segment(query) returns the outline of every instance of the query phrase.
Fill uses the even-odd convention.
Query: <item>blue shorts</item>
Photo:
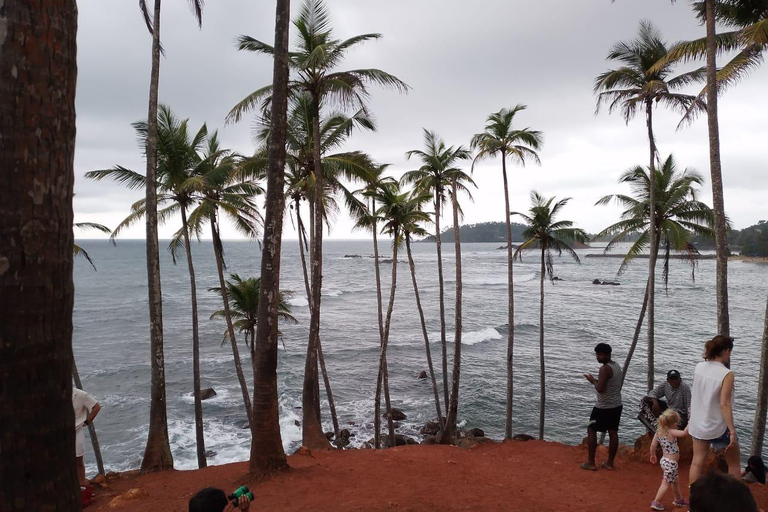
[[[709,442],[711,447],[716,450],[722,450],[726,448],[730,443],[730,433],[729,429],[725,429],[727,430],[720,436],[716,438],[712,439],[700,440],[704,441]]]

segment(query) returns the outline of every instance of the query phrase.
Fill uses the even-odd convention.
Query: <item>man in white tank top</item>
[[[729,466],[729,472],[736,477],[740,477],[740,452],[734,423],[732,406],[734,383],[734,374],[729,368],[734,339],[724,336],[717,336],[706,343],[704,354],[705,360],[696,366],[693,382],[691,404],[691,415],[688,428],[694,444],[694,455],[690,471],[689,483],[693,483],[700,475],[710,446],[717,450],[725,450],[724,454]]]

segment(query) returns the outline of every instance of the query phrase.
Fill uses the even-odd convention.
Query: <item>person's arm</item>
[[[665,396],[663,383],[661,383],[654,388],[650,390],[649,391],[647,395],[649,397],[653,399],[656,404],[657,402],[658,404],[657,399],[663,396]]]
[[[723,379],[720,397],[720,406],[722,415],[730,432],[730,442],[727,449],[737,445],[738,443],[737,435],[733,419],[732,401],[733,397],[734,381],[734,372],[729,372]]]
[[[690,418],[691,406],[692,394],[691,389],[687,384],[684,390],[684,402],[685,412],[687,415],[689,420]]]
[[[688,434],[687,425],[684,430],[675,429],[671,429],[667,431],[669,436],[671,436],[677,438],[682,438],[687,436]]]
[[[95,418],[98,414],[101,408],[99,403],[97,402],[96,402],[93,407],[90,411],[85,421],[86,425],[90,424]]]
[[[657,455],[656,455],[658,443],[656,435],[654,435],[653,438],[650,448],[650,455],[649,459],[650,463],[655,465],[657,462]]]
[[[613,371],[609,365],[603,365],[600,370],[597,381],[594,384],[596,389],[598,393],[602,393],[606,391],[608,381],[613,375]]]

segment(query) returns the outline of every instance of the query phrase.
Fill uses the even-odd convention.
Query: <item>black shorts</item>
[[[623,406],[619,406],[615,408],[605,409],[601,409],[594,407],[591,414],[588,428],[599,432],[614,431],[618,431],[622,412]]]

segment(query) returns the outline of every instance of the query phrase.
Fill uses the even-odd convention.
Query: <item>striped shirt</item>
[[[605,391],[601,393],[597,391],[597,398],[595,407],[599,409],[612,409],[622,405],[621,392],[622,369],[621,369],[620,365],[613,361],[606,364],[613,370],[613,375],[607,382]]]

